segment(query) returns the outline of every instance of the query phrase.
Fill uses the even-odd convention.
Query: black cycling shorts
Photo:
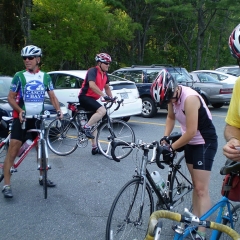
[[[217,151],[218,144],[217,141],[215,142],[209,142],[204,144],[196,145],[191,145],[187,144],[185,147],[185,158],[187,163],[189,164],[193,164],[193,169],[197,169],[202,170],[211,171],[215,155]]]
[[[37,137],[38,133],[36,132],[27,133],[27,130],[32,129],[39,129],[40,127],[40,121],[36,119],[27,119],[26,122],[24,131],[22,128],[22,124],[20,122],[19,118],[15,118],[13,121],[11,133],[11,139],[15,139],[23,142],[27,140],[28,139],[34,140]]]

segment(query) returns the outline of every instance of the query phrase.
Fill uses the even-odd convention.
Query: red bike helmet
[[[176,88],[177,87],[177,83],[175,79],[173,77],[166,69],[162,69],[156,78],[153,82],[151,86],[151,95],[153,99],[157,102],[161,104],[168,104],[173,96]]]
[[[109,63],[111,63],[112,59],[111,61],[111,56],[109,54],[105,53],[100,53],[98,54],[97,54],[95,58],[96,62]]]
[[[230,51],[233,57],[237,58],[235,59],[240,59],[240,24],[238,25],[237,25],[229,37],[229,45]]]

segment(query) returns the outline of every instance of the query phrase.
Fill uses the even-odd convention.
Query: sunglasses
[[[26,59],[31,60],[32,60],[36,57],[34,56],[25,56],[27,57],[23,56],[23,58],[22,56],[23,60],[28,60]]]
[[[102,62],[102,63],[106,65],[110,65],[110,63]]]

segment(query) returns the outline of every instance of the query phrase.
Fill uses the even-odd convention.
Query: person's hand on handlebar
[[[106,95],[102,98],[106,101],[111,101],[112,103],[112,101],[116,102],[116,99],[113,98],[107,95]]]
[[[63,118],[63,114],[61,110],[58,110],[57,112],[57,116],[60,120],[61,119]]]
[[[159,142],[161,146],[162,145],[165,146],[165,145],[169,145],[170,143],[169,139],[168,141],[168,136],[165,136],[161,138]]]
[[[164,146],[162,147],[163,151],[162,149],[163,160],[167,162],[169,162],[173,160],[175,156],[175,153],[171,146],[172,145],[166,145],[168,146]]]

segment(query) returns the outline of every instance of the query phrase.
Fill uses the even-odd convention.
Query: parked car
[[[197,70],[192,72],[200,73],[204,73],[208,74],[218,80],[222,82],[229,83],[229,84],[233,83],[234,84],[238,77],[228,74],[218,71],[212,70]]]
[[[12,108],[9,104],[7,98],[9,92],[10,86],[12,79],[12,77],[8,76],[0,76],[0,119],[2,115],[3,116],[12,116]],[[48,110],[50,113],[51,114],[57,114],[55,109],[51,103],[49,98],[46,98],[44,104],[44,110]],[[60,101],[60,107],[62,112],[65,117],[69,116],[67,109],[64,104],[63,105]],[[47,120],[46,121],[46,126],[53,120],[51,119]]]
[[[160,71],[164,68],[166,68],[179,83],[184,85],[188,85],[188,84],[192,85],[192,80],[188,72],[185,68],[179,67],[175,67],[171,65],[164,65],[152,64],[154,65],[142,66],[138,65],[134,65],[130,67],[121,68],[113,72],[112,74],[129,80],[135,82],[142,100],[142,109],[141,116],[147,118],[153,117],[156,115],[158,108],[167,109],[167,105],[160,105],[159,103],[155,103],[151,96],[150,89],[152,83],[157,76]]]
[[[214,70],[219,71],[229,74],[236,76],[240,76],[240,67],[237,65],[232,65],[228,66],[224,66],[216,69]]]
[[[211,105],[215,108],[219,108],[223,106],[225,103],[229,103],[231,99],[234,84],[232,82],[231,84],[222,82],[216,79],[210,75],[203,72],[200,72],[194,71],[189,74],[192,76],[194,83],[193,82],[194,87],[199,87],[201,90],[201,95],[206,103],[207,105]]]
[[[116,111],[112,112],[111,117],[114,118],[121,118],[128,121],[132,115],[136,115],[141,114],[141,110],[142,102],[141,98],[139,97],[139,93],[135,83],[126,80],[119,77],[108,74],[110,81],[110,86],[112,93],[114,97],[118,97],[119,100],[124,99],[123,105]],[[70,70],[66,71],[54,71],[48,72],[52,79],[55,91],[55,93],[59,100],[65,104],[69,101],[78,102],[78,98],[79,92],[86,75],[87,70]],[[115,107],[114,103],[110,111],[113,111]],[[98,101],[103,104],[100,100]]]

